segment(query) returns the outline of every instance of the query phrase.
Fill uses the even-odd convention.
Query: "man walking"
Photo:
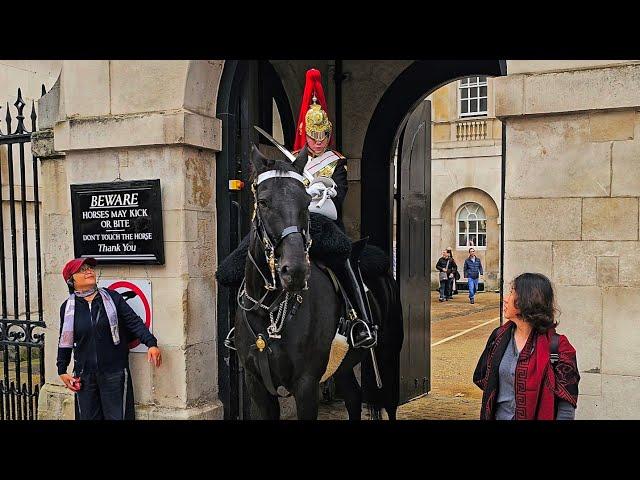
[[[476,257],[474,248],[473,247],[469,249],[469,257],[465,261],[463,270],[464,277],[468,279],[468,284],[470,303],[474,305],[474,300],[475,294],[478,288],[479,276],[483,274],[483,268],[480,259]]]

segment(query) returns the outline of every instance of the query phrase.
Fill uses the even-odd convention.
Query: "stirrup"
[[[229,332],[223,342],[224,346],[230,349],[235,351],[237,350],[234,345],[234,340],[235,338],[231,336],[235,329],[235,327],[233,327]]]
[[[352,323],[350,330],[350,337],[351,343],[354,348],[359,348],[361,347],[366,348],[370,348],[374,347],[377,343],[377,335],[374,328],[374,334],[366,321],[358,318]],[[367,337],[357,343],[354,340],[353,336],[353,332],[354,328],[360,321],[364,325]]]

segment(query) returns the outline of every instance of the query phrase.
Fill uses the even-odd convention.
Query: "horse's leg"
[[[251,402],[251,420],[280,420],[280,408],[278,398],[271,395],[258,378],[250,372],[245,369],[245,381]]]
[[[296,384],[293,391],[293,394],[295,398],[297,413],[297,418],[300,420],[317,420],[319,405],[319,383],[317,379],[313,379],[309,377],[301,377]]]
[[[385,411],[387,412],[389,421],[390,420],[396,420],[397,405],[385,405]]]
[[[358,383],[352,368],[351,368],[334,375],[336,386],[343,397],[348,414],[350,420],[361,420],[362,391]]]

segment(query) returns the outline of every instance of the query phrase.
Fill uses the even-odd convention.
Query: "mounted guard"
[[[278,419],[280,414],[278,396],[295,396],[298,419],[316,419],[318,412],[320,383],[332,376],[343,396],[350,419],[360,419],[362,400],[368,403],[375,417],[383,407],[391,420],[395,418],[399,397],[399,377],[400,351],[403,339],[401,307],[398,288],[390,270],[388,257],[377,247],[366,245],[366,239],[352,244],[341,221],[342,205],[348,189],[346,159],[340,153],[328,148],[331,140],[332,126],[328,118],[319,71],[308,70],[294,147],[296,154],[291,153],[260,128],[255,128],[276,146],[287,159],[266,158],[254,144],[251,154],[253,168],[252,191],[255,204],[250,232],[231,255],[222,261],[216,275],[219,284],[238,288],[235,324],[225,340],[225,346],[237,351],[251,401],[252,418]],[[353,369],[359,362],[362,366],[360,384],[356,379]],[[360,256],[370,293],[368,297],[360,269]]]
[[[371,313],[366,294],[367,290],[362,279],[359,266],[359,257],[366,244],[366,239],[351,245],[351,241],[346,234],[342,220],[342,206],[348,190],[347,161],[341,153],[328,148],[332,141],[332,124],[329,119],[320,73],[316,68],[307,71],[294,145],[294,151],[290,152],[280,145],[268,134],[258,127],[255,128],[273,143],[292,163],[306,145],[308,154],[303,172],[303,182],[312,200],[309,206],[311,217],[311,236],[316,244],[310,251],[312,258],[319,260],[335,273],[345,304],[347,316],[341,330],[348,338],[353,348],[370,348],[376,345],[376,329],[371,320]],[[247,235],[232,254],[223,261],[217,274],[218,282],[229,285],[237,285],[242,271],[240,267],[245,264],[249,235]],[[339,228],[328,228],[327,220]],[[231,335],[227,343],[234,346]]]

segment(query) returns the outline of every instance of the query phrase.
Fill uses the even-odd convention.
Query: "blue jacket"
[[[483,268],[480,260],[477,256],[474,263],[471,260],[469,256],[465,261],[464,266],[464,277],[467,278],[477,279],[481,273],[483,275]]]
[[[86,373],[111,373],[128,367],[129,342],[137,338],[148,347],[157,346],[157,341],[140,318],[127,303],[120,293],[110,290],[106,290],[113,300],[116,307],[121,341],[117,346],[113,344],[109,323],[100,294],[93,299],[91,311],[87,301],[82,298],[76,298],[74,321],[74,348],[58,348],[57,365],[59,375],[66,373],[73,352],[75,363],[74,374],[79,376],[81,372]],[[60,333],[62,331],[67,300],[60,307]]]

